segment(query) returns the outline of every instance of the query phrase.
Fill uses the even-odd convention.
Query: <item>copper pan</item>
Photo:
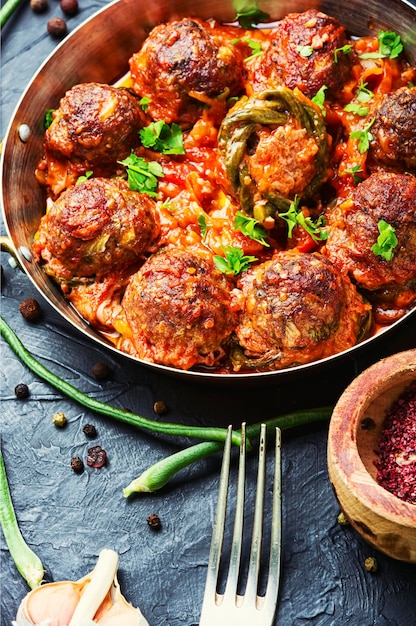
[[[128,58],[136,51],[151,28],[159,22],[186,16],[199,16],[205,19],[213,17],[224,22],[231,22],[237,13],[231,0],[118,0],[101,9],[63,40],[46,60],[32,79],[16,108],[4,141],[1,164],[2,180],[1,194],[4,219],[10,240],[18,262],[45,299],[73,326],[94,341],[128,359],[139,360],[120,352],[89,326],[65,300],[59,290],[48,278],[37,264],[31,262],[28,252],[44,208],[43,192],[34,179],[33,173],[42,148],[43,126],[43,112],[57,106],[65,91],[77,83],[94,81],[113,83],[128,71]],[[276,21],[288,13],[317,8],[338,18],[353,35],[362,36],[381,29],[400,33],[411,62],[416,65],[416,3],[406,0],[352,0],[348,2],[307,0],[260,0],[259,7]],[[183,372],[165,366],[140,362],[149,367],[165,373],[196,380],[247,379],[257,381],[267,379],[275,382],[306,375],[327,362],[337,361],[359,350],[365,350],[368,345],[415,313],[415,308],[386,329],[356,346],[340,354],[305,365],[271,372],[232,374],[193,371]],[[23,123],[30,128],[30,136],[25,143],[19,137],[19,129]]]

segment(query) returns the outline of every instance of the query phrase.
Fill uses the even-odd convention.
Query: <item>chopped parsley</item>
[[[140,138],[143,146],[165,154],[185,154],[183,143],[183,136],[182,129],[178,125],[174,123],[170,126],[163,121],[156,121],[158,122],[153,122],[139,132]]]
[[[243,29],[252,29],[257,24],[264,22],[270,18],[269,14],[262,11],[258,8],[256,1],[244,0],[233,0],[233,6],[236,11],[235,22],[236,20]]]
[[[238,38],[233,40],[231,44],[235,45],[240,42],[245,42],[250,48],[252,50],[252,54],[251,54],[243,60],[247,61],[253,58],[262,54],[262,50],[261,43],[248,37],[243,37],[245,38]]]
[[[367,88],[367,82],[362,82],[362,80],[361,80],[358,86],[357,92],[356,95],[358,101],[362,103],[366,103],[370,101],[374,96],[373,92]]]
[[[93,176],[93,171],[91,170],[87,170],[84,175],[80,175],[77,179],[76,184],[78,184],[84,182]]]
[[[197,222],[200,228],[201,237],[204,238],[206,235],[208,228],[206,219],[205,215],[200,215],[198,218]]]
[[[367,116],[369,111],[369,107],[362,104],[356,103],[348,103],[344,108],[345,112],[350,112],[362,117],[363,117]]]
[[[317,105],[320,109],[323,117],[327,116],[326,115],[326,110],[324,106],[325,100],[325,91],[327,90],[327,86],[325,85],[324,84],[312,98],[312,102]]]
[[[157,197],[158,178],[164,176],[162,166],[158,163],[154,161],[148,162],[132,153],[127,158],[122,161],[117,162],[126,167],[129,186],[131,190],[147,194],[151,197]]]
[[[239,230],[243,234],[247,236],[251,239],[267,247],[270,247],[266,240],[267,235],[267,231],[260,224],[255,218],[249,217],[245,215],[241,212],[237,211],[235,218],[234,226],[235,230]]]
[[[370,143],[374,138],[370,130],[370,129],[376,119],[374,117],[365,128],[361,130],[352,131],[350,134],[350,138],[358,141],[358,149],[360,154],[364,154],[369,148]]]
[[[313,54],[314,50],[313,46],[307,45],[298,45],[296,49],[297,51],[302,57],[307,58]]]
[[[346,174],[350,174],[352,175],[354,184],[358,184],[364,180],[366,178],[365,177],[361,175],[364,174],[364,171],[360,165],[356,165],[348,169],[344,170],[345,175]]]
[[[394,227],[392,226],[384,220],[379,220],[378,225],[379,235],[376,242],[371,249],[376,256],[380,256],[387,261],[391,261],[394,255],[394,249],[398,243]]]
[[[151,101],[151,99],[145,96],[140,99],[140,102],[139,102],[142,109],[142,110],[146,112]]]
[[[338,54],[340,53],[345,54],[349,54],[351,53],[353,48],[352,44],[347,44],[343,46],[335,49],[334,52],[334,62],[338,64]]]
[[[43,125],[45,130],[47,130],[50,126],[52,124],[53,118],[54,109],[49,109],[45,111]]]
[[[401,41],[401,37],[394,32],[390,31],[386,31],[378,30],[378,46],[379,48],[377,52],[373,52],[363,53],[358,56],[363,59],[368,59],[389,58],[393,59],[398,57],[403,50],[403,45]]]
[[[324,230],[325,220],[324,216],[319,216],[318,220],[314,222],[311,217],[305,217],[302,210],[299,206],[299,198],[297,195],[294,200],[290,204],[288,211],[284,213],[279,213],[279,217],[283,219],[288,224],[288,238],[292,238],[293,234],[293,230],[295,226],[300,225],[312,238],[315,242],[327,240],[328,234],[326,230]]]
[[[214,263],[218,270],[225,274],[231,274],[235,276],[249,268],[251,263],[257,260],[257,258],[253,256],[245,255],[243,250],[237,247],[227,246],[224,252],[224,257],[217,255],[213,256]]]

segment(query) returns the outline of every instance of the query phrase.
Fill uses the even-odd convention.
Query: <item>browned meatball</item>
[[[253,367],[277,369],[306,363],[338,353],[356,344],[368,317],[369,305],[365,304],[350,281],[327,259],[318,253],[301,253],[287,251],[278,253],[272,259],[252,268],[242,277],[240,285],[245,299],[243,312],[236,331],[239,346],[232,355],[235,368]]]
[[[407,282],[416,279],[416,179],[409,175],[382,171],[374,173],[354,190],[352,197],[337,206],[333,211],[329,211],[327,216],[329,237],[323,252],[339,267],[350,274],[359,287],[369,291],[391,288],[395,290],[398,285],[405,288]],[[379,225],[382,220],[393,229],[398,244],[393,247],[391,261],[372,250],[379,236]]]
[[[196,122],[208,100],[224,94],[235,97],[244,91],[243,78],[244,65],[242,55],[221,29],[199,19],[186,19],[156,26],[145,41],[140,51],[133,55],[130,61],[130,67],[134,89],[140,96],[150,98],[148,112],[155,120],[163,120],[168,123],[174,122],[186,127]]]
[[[69,280],[75,277],[100,277],[112,271],[119,271],[138,261],[158,234],[159,226],[155,220],[154,201],[146,195],[130,190],[125,180],[115,179],[93,178],[68,189],[53,203],[41,221],[33,246],[36,257],[46,263],[45,270],[57,279]]]
[[[375,113],[375,120],[371,131],[374,139],[371,143],[370,156],[376,161],[395,170],[405,172],[416,172],[416,88],[402,88],[395,92],[385,95]]]
[[[108,85],[95,83],[84,83],[73,86],[60,101],[59,108],[54,111],[52,123],[46,131],[44,145],[45,157],[38,167],[38,180],[51,187],[55,195],[75,182],[79,175],[92,170],[95,176],[112,176],[118,168],[117,161],[126,157],[139,143],[138,131],[144,126],[144,115],[138,97],[125,88],[116,88]]]
[[[314,9],[301,13],[291,13],[281,20],[271,34],[271,42],[263,54],[253,61],[249,74],[249,81],[256,92],[269,88],[274,88],[278,85],[285,85],[291,89],[298,88],[308,97],[313,97],[324,84],[327,88],[326,96],[330,98],[338,98],[342,87],[352,74],[353,54],[338,52],[335,59],[335,51],[348,44],[344,27],[336,19]]]
[[[228,339],[236,323],[236,314],[233,310],[230,284],[226,276],[220,273],[207,258],[193,252],[180,249],[162,251],[151,257],[133,277],[126,290],[122,303],[128,321],[132,330],[132,339],[139,358],[186,370],[197,364],[214,365],[218,364],[224,355],[223,346]]]

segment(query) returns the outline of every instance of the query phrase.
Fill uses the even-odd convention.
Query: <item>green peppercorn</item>
[[[373,557],[367,557],[365,560],[364,565],[365,569],[370,572],[376,572],[378,568],[377,562],[375,558]]]
[[[337,519],[338,523],[341,525],[349,525],[349,522],[347,518],[343,512],[341,511],[338,516]]]
[[[53,415],[52,422],[58,427],[63,428],[66,424],[67,420],[65,414],[61,412],[58,412]]]

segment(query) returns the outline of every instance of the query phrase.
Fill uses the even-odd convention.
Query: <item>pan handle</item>
[[[14,246],[10,238],[6,236],[0,236],[0,250],[9,253],[13,258],[16,263],[16,264],[21,270],[23,269],[19,260]]]

